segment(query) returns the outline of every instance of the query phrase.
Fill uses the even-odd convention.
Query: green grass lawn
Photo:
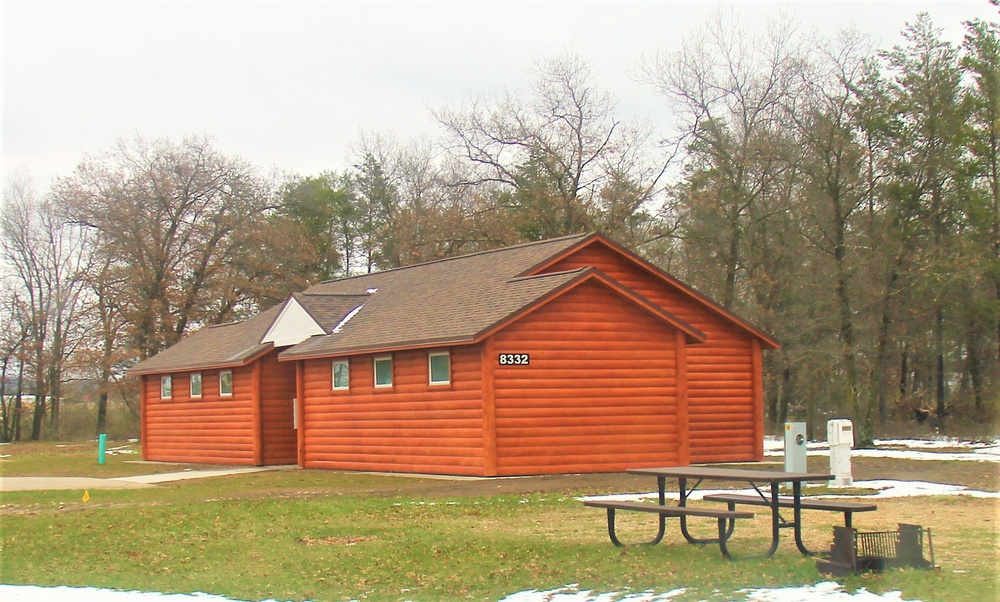
[[[92,490],[85,504],[81,491],[9,492],[0,501],[0,582],[11,584],[72,585],[168,592],[208,592],[245,600],[454,600],[495,600],[525,589],[551,589],[574,583],[596,592],[688,589],[679,600],[724,600],[745,598],[740,589],[810,584],[829,579],[817,572],[813,561],[798,554],[787,532],[777,555],[770,559],[732,562],[722,559],[717,546],[688,546],[670,525],[663,545],[614,548],[607,539],[603,512],[581,506],[578,495],[619,491],[649,491],[648,483],[621,474],[499,480],[454,481],[307,470],[289,470],[181,482],[140,490]],[[858,528],[889,528],[902,521],[933,527],[938,571],[905,570],[847,578],[848,591],[861,587],[877,592],[901,589],[905,600],[980,601],[997,600],[997,501],[958,497],[880,501],[880,511],[855,518]],[[71,466],[86,465],[71,455],[90,452],[42,445],[24,454],[15,446],[4,446],[4,474],[22,473],[41,449]],[[746,552],[765,549],[766,521],[760,516],[738,528],[734,548]],[[805,540],[816,549],[829,545],[830,529],[841,517],[817,512],[806,516],[810,524]],[[623,538],[647,539],[655,518],[627,515]]]

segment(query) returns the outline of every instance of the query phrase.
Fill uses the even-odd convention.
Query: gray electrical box
[[[785,472],[807,472],[806,424],[803,422],[785,422],[785,428],[784,451],[784,468]]]

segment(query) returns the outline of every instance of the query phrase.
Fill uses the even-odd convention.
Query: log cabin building
[[[308,468],[481,476],[620,471],[631,467],[762,460],[763,456],[762,350],[779,347],[769,336],[601,234],[588,233],[521,245],[318,284],[243,322],[204,328],[130,370],[141,378],[141,436],[143,459],[216,464],[297,464]]]

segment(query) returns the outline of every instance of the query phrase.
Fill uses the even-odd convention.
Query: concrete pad
[[[136,482],[122,481],[111,479],[84,477],[0,477],[0,491],[60,490],[117,489],[134,489],[152,487],[153,485]]]
[[[112,478],[108,480],[140,484],[154,484],[200,478],[224,476],[260,472],[275,469],[271,467],[245,467],[240,468],[209,470],[193,470],[181,472],[142,475]]]
[[[73,477],[8,477],[0,476],[0,491],[113,489],[131,489],[151,487],[157,484],[192,479],[251,473],[271,470],[295,468],[284,466],[270,466],[266,467],[242,467],[208,470],[189,470],[181,472],[141,475],[111,478]]]

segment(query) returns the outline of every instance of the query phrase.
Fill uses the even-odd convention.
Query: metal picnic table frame
[[[652,476],[657,478],[659,505],[666,505],[666,479],[678,479],[679,507],[686,507],[688,498],[705,480],[749,483],[771,509],[771,544],[764,557],[771,557],[778,549],[780,529],[793,528],[796,546],[803,555],[816,555],[807,549],[802,540],[802,483],[808,481],[829,481],[834,475],[823,473],[803,473],[768,470],[752,470],[690,466],[685,467],[639,468],[626,470],[630,474]],[[681,533],[689,543],[719,543],[725,556],[730,556],[725,543],[734,528],[736,522],[730,520],[726,536],[718,539],[701,539],[692,536],[688,530],[686,516],[680,516]],[[793,517],[790,521],[781,516],[779,509],[779,491],[781,483],[792,483]],[[665,517],[660,515],[657,541],[663,536],[665,529]],[[765,493],[760,487],[766,483],[770,490]],[[695,480],[694,484],[688,489],[688,480]]]

